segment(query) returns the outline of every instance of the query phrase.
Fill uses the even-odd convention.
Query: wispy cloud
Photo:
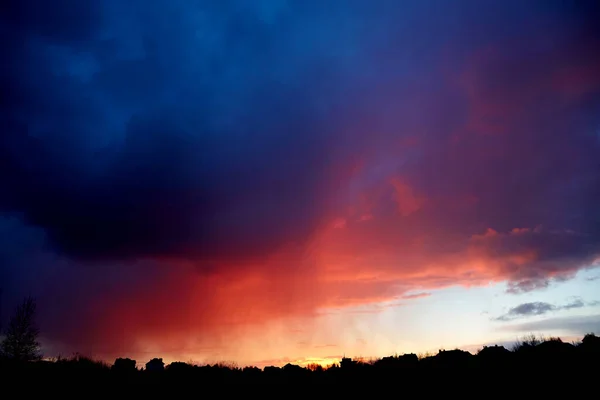
[[[430,292],[419,292],[421,293],[407,294],[402,296],[402,299],[415,299],[420,298],[432,296]]]
[[[537,316],[561,310],[567,310],[597,305],[598,301],[586,302],[578,298],[577,298],[563,305],[556,305],[545,302],[530,302],[524,303],[512,308],[507,313],[492,319],[496,321],[509,321],[520,318],[531,316]]]
[[[559,330],[574,335],[583,335],[592,332],[600,332],[600,315],[593,315],[589,316],[561,317],[548,318],[540,321],[534,321],[517,324],[504,325],[498,329],[503,331],[520,332],[542,332],[555,331]]]
[[[538,290],[547,288],[550,284],[550,279],[538,279],[536,280],[526,280],[513,282],[509,282],[506,292],[510,294],[519,294],[526,293]]]
[[[323,345],[317,345],[313,347],[317,349],[324,348],[335,348],[339,346],[335,344],[325,344]]]

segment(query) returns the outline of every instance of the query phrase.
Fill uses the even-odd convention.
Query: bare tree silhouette
[[[36,360],[41,358],[40,345],[37,340],[39,334],[39,330],[35,325],[36,303],[32,297],[26,297],[23,301],[16,309],[14,314],[11,318],[5,332],[5,337],[0,345],[0,351],[3,356],[18,361],[27,361]]]

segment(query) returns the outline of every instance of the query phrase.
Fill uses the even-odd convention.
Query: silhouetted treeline
[[[387,357],[367,362],[345,358],[339,363],[326,368],[316,365],[305,367],[289,364],[282,367],[266,367],[262,369],[251,367],[240,368],[223,364],[199,366],[177,361],[166,365],[157,357],[144,365],[138,365],[134,359],[118,358],[112,365],[81,356],[50,361],[31,361],[27,362],[4,359],[0,362],[2,367],[0,379],[6,382],[40,382],[44,380],[58,387],[75,384],[101,388],[109,387],[146,389],[151,391],[160,388],[204,387],[211,384],[229,385],[333,383],[346,386],[356,383],[401,383],[409,385],[416,379],[426,378],[434,386],[445,378],[462,376],[467,380],[494,385],[509,384],[527,385],[544,383],[547,388],[565,386],[578,379],[593,385],[600,376],[600,337],[589,333],[578,343],[566,343],[558,338],[541,340],[532,335],[509,350],[501,346],[486,346],[476,354],[460,350],[439,351],[436,355],[421,357],[414,354]]]

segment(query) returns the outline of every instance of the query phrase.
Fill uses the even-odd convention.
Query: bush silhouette
[[[150,371],[159,372],[164,370],[165,368],[162,358],[155,358],[146,363],[145,368],[146,366],[146,371]]]
[[[136,366],[136,361],[128,358],[117,358],[114,363],[111,369],[116,372],[123,373],[132,373],[137,371]]]
[[[594,333],[590,333],[585,335],[581,342],[580,347],[583,350],[590,353],[596,353],[596,354],[600,353],[600,337],[596,336]]]
[[[409,386],[417,379],[428,379],[434,387],[443,388],[446,392],[454,390],[461,391],[462,379],[467,379],[496,388],[500,382],[518,381],[530,385],[537,385],[537,380],[526,378],[532,374],[543,376],[561,376],[552,380],[553,388],[577,381],[580,386],[593,385],[594,379],[580,379],[596,369],[600,358],[600,338],[588,333],[578,345],[563,342],[557,338],[541,339],[528,337],[511,351],[501,346],[486,346],[475,354],[458,349],[446,351],[441,349],[436,355],[420,358],[413,354],[395,355],[372,361],[344,357],[339,364],[326,368],[315,365],[301,366],[288,363],[282,367],[268,366],[262,369],[251,367],[240,368],[230,363],[220,363],[202,366],[181,362],[173,362],[165,366],[162,358],[155,358],[146,363],[143,369],[136,368],[136,361],[128,358],[117,358],[112,366],[78,354],[69,359],[61,358],[51,361],[34,361],[26,363],[2,364],[1,377],[16,376],[5,382],[18,382],[24,379],[39,381],[46,378],[55,384],[59,382],[64,386],[76,381],[94,388],[109,388],[113,391],[126,387],[141,391],[146,390],[153,395],[156,389],[192,388],[216,384],[225,389],[230,384],[271,384],[302,385],[316,383],[333,383],[337,385],[350,385],[362,383]],[[450,380],[453,375],[461,378]]]

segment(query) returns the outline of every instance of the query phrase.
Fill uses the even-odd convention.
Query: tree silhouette
[[[41,359],[40,346],[37,340],[39,333],[39,329],[35,326],[36,302],[32,297],[26,297],[23,301],[16,309],[14,314],[11,318],[5,332],[5,337],[0,345],[0,351],[3,356],[18,361],[28,361]]]

